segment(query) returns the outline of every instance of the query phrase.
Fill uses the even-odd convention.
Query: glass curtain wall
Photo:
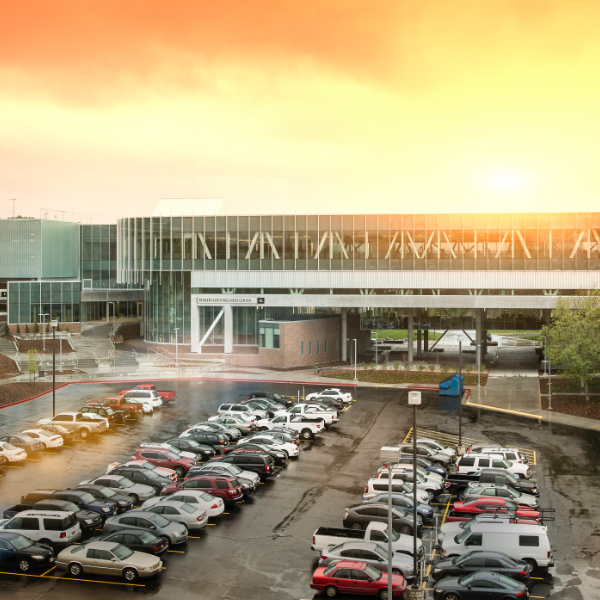
[[[46,314],[45,321],[57,319],[61,322],[80,322],[81,294],[81,283],[77,281],[47,282],[32,282],[8,282],[8,323],[13,324],[30,324],[43,321],[39,314]]]

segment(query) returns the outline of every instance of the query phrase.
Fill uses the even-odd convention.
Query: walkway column
[[[421,310],[419,307],[417,310],[417,359],[422,359],[422,340],[421,317]]]
[[[551,324],[551,316],[552,310],[550,309],[543,309],[543,323],[546,327],[550,328]]]
[[[429,349],[429,329],[424,329],[424,332],[423,349],[426,353]]]
[[[475,308],[476,333],[475,337],[476,349],[476,364],[482,365],[483,361],[483,356],[482,352],[483,348],[482,323],[483,317],[483,309],[479,308]]]
[[[233,354],[233,326],[232,305],[226,305],[222,307],[224,311],[223,317],[224,319],[224,354]]]
[[[347,308],[342,308],[341,317],[341,345],[340,343],[341,351],[341,361],[346,362],[347,360]]]
[[[413,330],[413,309],[408,307],[407,312],[408,316],[407,325],[407,334],[408,350],[408,354],[407,358],[408,362],[412,362],[414,360],[413,335],[414,335]]]
[[[108,300],[106,303],[106,322],[109,323],[110,321],[110,306]]]

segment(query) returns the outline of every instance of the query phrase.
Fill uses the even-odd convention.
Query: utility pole
[[[9,199],[13,202],[13,220],[15,217],[15,208],[16,198],[11,198],[13,199]]]

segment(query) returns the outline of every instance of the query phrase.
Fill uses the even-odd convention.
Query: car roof
[[[214,480],[212,479],[225,480],[231,482],[236,477],[219,474],[212,475],[208,474],[199,474],[194,476],[187,479],[187,481],[205,479]]]
[[[365,562],[351,561],[340,561],[335,563],[335,566],[339,568],[343,568],[363,570],[365,568],[366,564]]]
[[[379,545],[374,542],[356,541],[343,542],[342,546],[346,549],[350,548],[359,549],[372,549]]]
[[[116,547],[119,543],[108,541],[91,541],[86,544],[86,548],[92,547],[96,549],[107,550],[111,550]],[[123,532],[118,532],[121,533]]]
[[[31,510],[22,511],[14,516],[41,517],[48,517],[65,518],[73,514],[71,511],[53,510],[50,509],[46,510],[37,510],[29,509]]]

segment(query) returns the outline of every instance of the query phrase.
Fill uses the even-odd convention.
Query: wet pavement
[[[305,599],[319,597],[308,586],[319,555],[310,550],[311,534],[321,525],[341,527],[345,506],[360,502],[365,483],[379,468],[379,447],[401,442],[412,425],[412,414],[407,405],[407,390],[362,388],[352,391],[358,399],[338,423],[314,442],[302,444],[301,456],[260,488],[250,499],[229,509],[187,543],[164,557],[165,569],[158,579],[125,585],[118,579],[90,576],[88,581],[74,580],[55,570],[40,578],[0,574],[0,587],[15,600],[49,600],[76,597],[103,598],[108,594],[118,598],[133,594],[167,597],[214,599]],[[535,580],[531,597],[574,600],[600,597],[600,521],[598,495],[600,476],[597,459],[600,448],[599,433],[470,408],[464,411],[463,436],[536,450],[535,476],[541,489],[541,505],[556,509],[555,522],[548,523],[556,564],[551,577]],[[104,471],[109,462],[128,459],[141,441],[164,440],[179,434],[187,425],[213,415],[220,402],[239,399],[250,391],[264,390],[297,396],[298,386],[217,380],[164,381],[158,387],[177,389],[177,402],[99,437],[42,455],[18,468],[5,468],[0,479],[0,509],[18,503],[20,496],[36,488],[65,488]],[[418,412],[419,427],[453,434],[458,433],[457,401],[439,398],[436,392],[423,392],[423,403]],[[33,424],[36,420],[51,413],[51,394],[0,411],[0,436]],[[122,383],[72,385],[57,391],[57,410],[76,410],[90,400],[112,395],[130,386]]]

